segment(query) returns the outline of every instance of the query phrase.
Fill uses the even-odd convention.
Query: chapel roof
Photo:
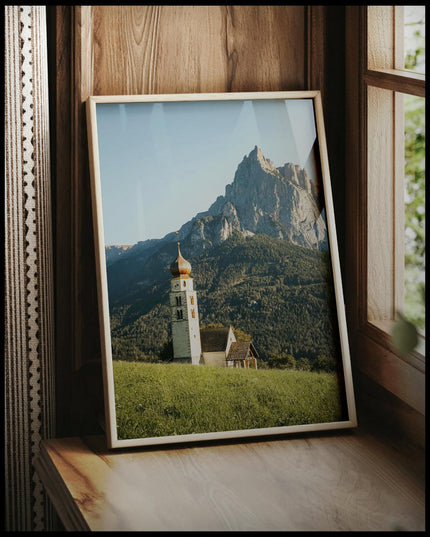
[[[200,331],[201,344],[202,352],[210,352],[225,351],[227,346],[228,338],[230,327],[209,327],[205,328],[201,328]]]
[[[238,342],[234,342],[231,344],[227,360],[243,360],[249,357],[249,356],[258,357],[258,354],[252,342],[250,341],[240,341]]]

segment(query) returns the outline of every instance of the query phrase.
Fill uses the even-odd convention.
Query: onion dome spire
[[[191,271],[191,264],[185,259],[183,257],[180,250],[179,241],[177,242],[178,252],[177,257],[170,266],[170,271],[172,275],[176,277],[182,275],[189,275]]]

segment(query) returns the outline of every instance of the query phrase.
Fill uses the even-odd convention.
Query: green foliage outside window
[[[405,94],[404,98],[405,112],[405,297],[404,314],[406,319],[421,329],[425,330],[425,98]],[[411,70],[425,72],[425,39],[424,6],[407,6],[405,13],[405,68]]]
[[[425,99],[405,94],[405,312],[405,317],[423,331],[425,327],[425,301],[424,297],[425,291]]]

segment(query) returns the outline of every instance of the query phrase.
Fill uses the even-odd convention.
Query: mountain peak
[[[250,157],[255,155],[257,158],[261,158],[261,157],[265,158],[261,149],[256,145],[255,145],[253,149],[249,154],[249,158]]]
[[[180,240],[186,247],[189,255],[197,255],[205,249],[224,241],[235,233],[248,237],[258,234],[263,234],[288,241],[294,244],[323,251],[328,251],[328,241],[325,216],[321,214],[322,205],[319,205],[318,188],[308,177],[306,171],[299,166],[289,162],[277,169],[256,144],[247,156],[245,155],[236,170],[233,181],[225,186],[225,195],[220,195],[209,208],[182,225],[178,232],[171,232],[161,239],[153,239],[141,242],[129,248],[125,246],[106,248],[106,258],[108,266],[115,263],[119,257],[126,258],[138,257],[140,263],[144,262],[166,245]],[[171,254],[164,253],[166,266],[171,262]]]
[[[209,209],[208,214],[215,216],[221,215],[229,220],[232,225],[243,233],[261,233],[286,239],[296,244],[312,248],[326,249],[326,230],[324,221],[320,216],[321,211],[313,184],[304,169],[290,162],[277,169],[272,161],[266,158],[261,149],[256,144],[248,155],[244,156],[236,171],[233,182],[226,186],[225,196],[219,196]]]
[[[273,163],[270,159],[266,158],[263,152],[259,146],[255,145],[253,150],[247,156],[245,155],[243,160],[242,165],[254,167],[256,166],[262,169],[264,172],[273,174],[278,175],[278,171]]]

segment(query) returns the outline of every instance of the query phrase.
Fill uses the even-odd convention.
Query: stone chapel
[[[169,297],[173,346],[173,361],[180,363],[190,363],[196,365],[214,365],[222,367],[252,368],[257,369],[257,361],[258,355],[252,341],[245,341],[237,342],[232,327],[209,327],[200,329],[197,299],[197,294],[193,286],[193,280],[190,276],[191,270],[191,264],[182,256],[179,243],[177,243],[178,253],[176,258],[170,266],[170,270],[173,277],[171,281],[171,289]]]

